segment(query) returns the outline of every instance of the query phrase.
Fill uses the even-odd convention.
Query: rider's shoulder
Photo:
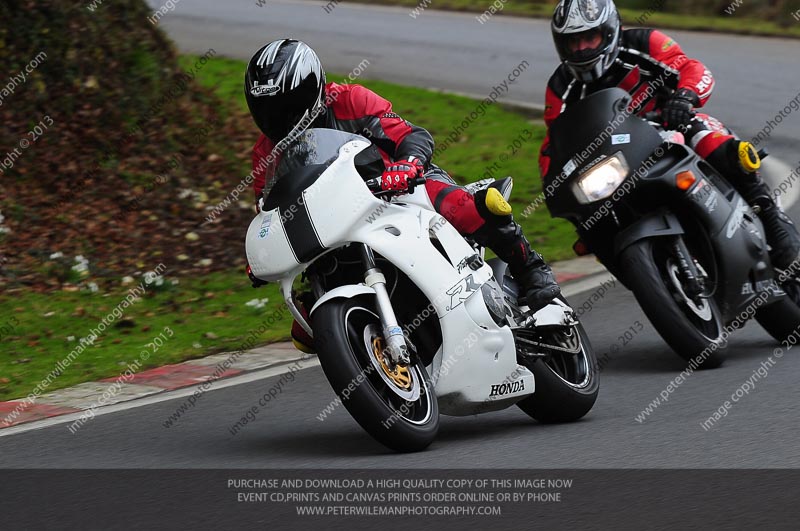
[[[627,28],[623,29],[621,37],[621,45],[626,48],[631,48],[646,53],[650,53],[650,46],[651,36],[656,30],[652,28]]]
[[[355,119],[370,116],[381,116],[391,111],[391,103],[368,88],[357,84],[340,84],[331,83],[326,88],[326,104],[333,112],[336,117],[342,119]]]
[[[359,108],[364,106],[369,107],[376,105],[384,105],[385,100],[373,91],[361,85],[348,83],[340,84],[331,82],[326,85],[326,102],[329,107],[337,108],[352,107]]]
[[[333,97],[350,98],[356,98],[368,96],[378,96],[373,91],[361,85],[352,83],[346,83],[342,84],[331,82],[326,85],[326,95],[333,95]]]
[[[623,30],[622,39],[622,47],[632,49],[659,59],[665,54],[673,53],[680,50],[678,43],[671,37],[665,33],[655,28],[632,28]]]
[[[273,147],[273,143],[267,136],[262,133],[258,138],[253,148],[253,152],[267,154],[271,151]]]
[[[560,96],[565,92],[574,79],[567,66],[562,63],[554,72],[551,76],[548,82],[548,86],[555,94]]]

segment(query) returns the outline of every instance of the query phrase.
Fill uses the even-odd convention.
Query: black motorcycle
[[[711,368],[721,365],[729,334],[753,317],[778,341],[786,339],[800,324],[800,285],[792,271],[777,271],[771,264],[762,224],[748,204],[713,167],[655,123],[629,113],[630,95],[620,88],[601,90],[570,106],[551,126],[550,169],[544,180],[546,203],[552,215],[570,220],[576,227],[579,239],[574,246],[577,254],[593,254],[631,291],[658,332],[676,353],[695,367]]]

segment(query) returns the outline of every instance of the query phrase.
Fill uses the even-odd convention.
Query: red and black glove
[[[381,180],[381,189],[385,191],[412,192],[414,185],[413,180],[423,175],[424,169],[422,162],[414,157],[411,157],[407,160],[400,160],[393,163],[389,166],[383,174]]]
[[[662,110],[662,117],[663,123],[668,129],[681,131],[687,127],[694,118],[696,113],[694,109],[700,102],[699,97],[693,90],[683,88],[675,92],[671,98],[667,101]]]

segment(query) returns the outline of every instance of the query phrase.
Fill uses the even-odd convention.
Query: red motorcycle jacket
[[[411,124],[392,111],[391,103],[363,86],[352,84],[343,85],[330,83],[325,86],[327,112],[318,118],[313,125],[362,135],[372,141],[381,152],[385,165],[394,160],[407,160],[411,157],[416,157],[428,168],[433,154],[434,144],[432,136],[424,129]],[[275,166],[263,164],[273,150],[274,142],[262,134],[254,146],[252,156],[253,163],[254,191],[258,198],[268,179],[267,173]]]
[[[622,30],[619,56],[607,73],[600,80],[587,84],[576,80],[565,65],[561,65],[550,78],[546,92],[545,122],[548,127],[570,104],[596,91],[617,86],[629,92],[633,98],[629,110],[640,115],[653,111],[658,111],[675,90],[685,88],[694,91],[699,97],[701,107],[706,103],[714,87],[713,75],[700,61],[687,57],[679,45],[671,38],[656,29],[637,29]],[[550,165],[548,133],[542,145],[539,161],[541,176],[546,176]]]

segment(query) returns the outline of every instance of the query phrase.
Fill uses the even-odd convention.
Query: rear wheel
[[[720,367],[724,360],[723,354],[727,346],[723,336],[723,320],[715,300],[711,297],[689,296],[671,247],[671,242],[668,238],[642,239],[623,251],[620,260],[627,283],[648,318],[665,341],[680,357],[703,369]]]
[[[335,299],[320,306],[314,313],[314,328],[319,359],[325,375],[351,416],[375,439],[391,449],[402,452],[418,451],[428,447],[437,435],[439,423],[438,403],[425,368],[416,357],[408,367],[391,367],[385,347],[380,320],[369,297],[358,297],[353,299]]]
[[[581,323],[573,327],[553,329],[539,332],[539,342],[556,348],[542,348],[543,357],[520,356],[520,363],[529,369],[535,376],[535,391],[533,395],[516,404],[526,413],[538,421],[545,423],[568,422],[580,419],[590,411],[596,401],[599,390],[598,369],[595,355]]]

